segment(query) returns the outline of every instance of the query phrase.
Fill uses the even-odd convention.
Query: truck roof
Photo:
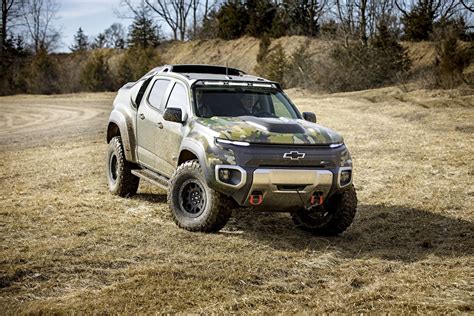
[[[166,65],[154,68],[143,77],[153,76],[162,73],[173,73],[179,75],[191,85],[197,81],[223,81],[250,82],[273,83],[279,86],[279,84],[260,77],[249,75],[240,69],[223,66],[195,64],[179,64],[175,65]]]

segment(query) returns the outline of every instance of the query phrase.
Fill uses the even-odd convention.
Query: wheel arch
[[[177,166],[181,165],[181,164],[191,160],[199,160],[196,154],[190,150],[186,149],[182,149],[179,156]]]
[[[109,122],[107,130],[107,137],[106,139],[108,144],[112,138],[117,136],[121,136],[119,126],[114,122]]]

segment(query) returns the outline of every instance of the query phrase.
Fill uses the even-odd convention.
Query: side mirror
[[[303,116],[304,120],[311,122],[316,123],[317,121],[315,113],[311,112],[303,112]]]
[[[164,113],[163,115],[163,119],[167,121],[179,123],[183,124],[186,120],[186,118],[183,118],[182,110],[178,108],[167,108]]]

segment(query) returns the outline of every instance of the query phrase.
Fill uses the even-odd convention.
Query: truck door
[[[163,164],[159,167],[167,176],[171,176],[175,171],[181,143],[186,126],[180,123],[172,122],[161,119],[162,127],[157,138],[159,142],[158,146],[163,149],[156,152],[159,156],[159,161]],[[184,117],[188,116],[189,110],[189,97],[187,93],[187,90],[184,85],[178,82],[175,82],[166,102],[165,109],[169,107],[172,108],[181,108]]]
[[[170,80],[164,79],[157,79],[152,84],[149,94],[139,107],[137,113],[137,147],[138,159],[141,164],[151,169],[156,170],[158,157],[157,155],[156,140],[156,135],[161,125],[158,124],[162,121],[162,114],[165,102],[164,97],[166,95],[170,85]]]

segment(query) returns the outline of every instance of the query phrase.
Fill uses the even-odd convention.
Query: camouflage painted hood
[[[224,117],[198,118],[196,122],[214,131],[220,135],[219,137],[235,141],[244,141],[252,143],[291,144],[315,144],[320,145],[338,143],[343,142],[343,138],[338,134],[330,129],[324,127],[307,121],[298,119],[274,118],[261,118],[250,116],[242,116],[238,117]]]

